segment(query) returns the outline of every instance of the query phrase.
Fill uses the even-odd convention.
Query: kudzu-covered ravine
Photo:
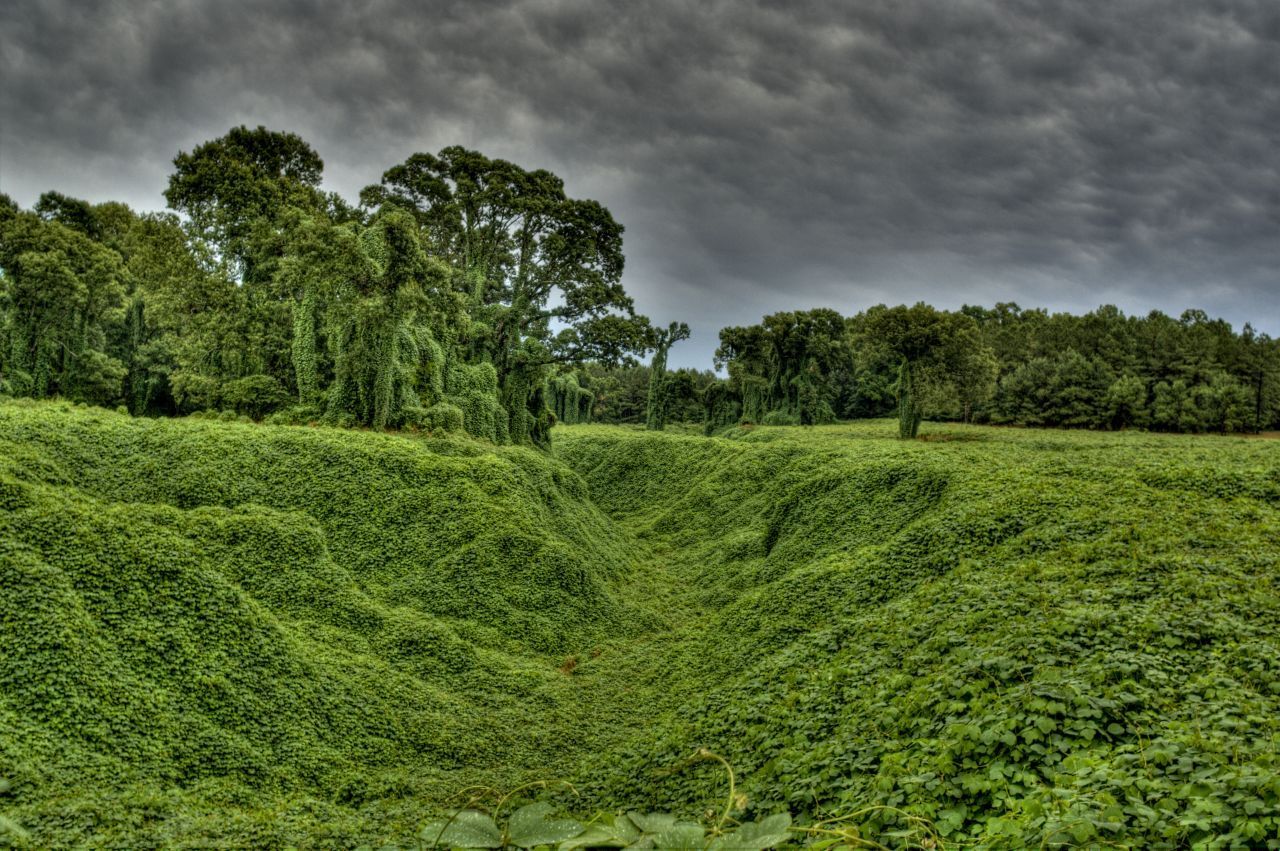
[[[0,402],[0,843],[29,847],[544,847],[765,848],[774,846],[1280,848],[1280,443],[1260,438],[1039,431],[924,423],[919,440],[902,441],[890,419],[824,426],[732,428],[715,439],[598,425],[558,426],[552,452],[472,439],[190,419],[145,419],[57,402]]]

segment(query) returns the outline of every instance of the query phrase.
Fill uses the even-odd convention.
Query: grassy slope
[[[755,811],[787,807],[801,816],[870,806],[904,808],[933,820],[945,834],[1015,847],[1093,830],[1153,847],[1254,828],[1276,831],[1280,701],[1279,448],[1265,441],[934,427],[935,441],[900,444],[886,422],[815,429],[754,429],[720,441],[587,426],[556,430],[558,462],[531,451],[339,431],[133,420],[87,409],[0,405],[0,755],[0,774],[16,781],[7,810],[46,841],[120,844],[193,842],[330,845],[402,840],[449,791],[471,782],[508,783],[543,771],[571,777],[586,793],[579,806],[668,806],[693,814],[723,790],[710,768],[661,773],[704,744],[733,760]],[[873,809],[860,818],[871,835],[905,827],[891,809]],[[571,676],[556,670],[570,654],[580,662]]]
[[[930,441],[904,443],[892,439],[890,423],[808,429],[738,431],[736,441],[655,436],[591,426],[560,431],[558,453],[586,477],[596,501],[662,558],[697,610],[666,657],[668,709],[598,778],[599,799],[689,810],[718,793],[712,769],[654,779],[654,772],[707,745],[732,761],[756,812],[783,807],[812,816],[871,808],[860,818],[867,833],[895,845],[892,832],[913,827],[894,807],[931,819],[948,839],[1011,847],[1106,840],[1176,848],[1214,836],[1249,845],[1280,834],[1280,450],[1270,441],[936,427]]]
[[[577,713],[572,681],[557,670],[566,655],[636,632],[654,620],[619,596],[636,570],[626,540],[586,501],[579,477],[535,451],[327,430],[142,420],[66,406],[0,404],[0,773],[14,783],[15,815],[45,841],[103,845],[176,840],[278,844],[332,832],[334,845],[412,835],[423,805],[480,778],[506,783],[534,767],[554,767],[575,745],[561,730]]]

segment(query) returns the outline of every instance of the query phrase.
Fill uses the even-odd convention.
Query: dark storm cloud
[[[589,2],[582,0],[434,3],[394,0],[358,4],[230,1],[115,3],[21,1],[0,7],[0,183],[26,205],[45,187],[156,208],[173,155],[242,122],[298,131],[323,154],[328,185],[349,197],[409,153],[459,143],[563,175],[572,194],[601,199],[627,227],[628,287],[654,319],[687,318],[697,334],[672,361],[705,365],[720,325],[755,321],[766,311],[824,304],[850,312],[880,301],[929,300],[944,306],[1005,300],[1080,311],[1110,301],[1132,312],[1195,306],[1280,333],[1280,8],[1273,0],[1210,3],[897,0],[878,2]]]

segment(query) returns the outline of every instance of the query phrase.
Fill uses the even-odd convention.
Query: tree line
[[[562,370],[588,362],[609,366],[635,359],[663,342],[623,289],[622,228],[602,204],[566,196],[561,178],[458,147],[409,157],[361,192],[358,206],[319,188],[324,163],[312,148],[295,134],[241,127],[176,157],[165,194],[171,213],[137,213],[121,203],[92,204],[57,192],[44,193],[30,211],[0,195],[0,393],[38,397],[56,396],[154,416],[217,410],[231,416],[384,428],[460,429],[497,442],[546,444],[555,413],[569,382]]]
[[[723,328],[715,358],[728,377],[702,390],[703,416],[708,432],[740,421],[770,424],[815,424],[849,418],[897,416],[901,436],[914,437],[923,417],[964,422],[1099,429],[1135,428],[1174,432],[1252,432],[1280,428],[1280,343],[1246,325],[1240,331],[1195,309],[1174,318],[1157,311],[1130,317],[1111,305],[1080,315],[1021,308],[1012,302],[943,312],[921,302],[913,306],[876,306],[847,318],[827,309],[772,314],[755,326]]]
[[[830,309],[775,313],[755,325],[721,329],[713,372],[666,368],[670,348],[690,336],[684,322],[655,329],[623,289],[622,227],[599,202],[569,198],[559,177],[457,147],[413,155],[360,192],[358,205],[320,189],[323,161],[295,134],[239,127],[175,158],[165,195],[170,211],[141,214],[118,202],[94,204],[51,190],[26,211],[0,194],[0,394],[65,398],[151,416],[217,412],[219,416],[384,428],[462,430],[492,441],[547,445],[554,422],[629,422],[660,430],[669,422],[701,423],[707,434],[740,422],[809,425],[849,418],[897,416],[902,437],[914,437],[923,418],[1035,426],[1204,432],[1258,431],[1280,427],[1280,343],[1246,325],[1240,332],[1201,311],[1128,317],[1111,305],[1080,316],[1002,304],[945,311],[927,305],[875,306],[848,318]]]

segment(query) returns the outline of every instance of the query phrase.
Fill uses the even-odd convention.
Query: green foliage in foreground
[[[888,422],[862,426],[739,430],[736,441],[660,438],[589,426],[565,434],[559,453],[587,477],[594,499],[663,558],[700,612],[664,658],[676,698],[669,714],[643,731],[592,787],[597,800],[653,809],[686,807],[706,794],[706,779],[690,772],[652,783],[653,774],[698,745],[720,752],[741,771],[750,814],[788,809],[799,822],[861,810],[863,834],[886,843],[908,814],[929,819],[948,843],[1010,848],[1103,843],[1132,847],[1278,847],[1280,830],[1280,596],[1275,585],[1280,561],[1280,451],[1269,441],[925,427],[929,441],[897,442]]]
[[[553,776],[572,782],[580,795],[553,797],[523,819],[643,828],[628,813],[668,813],[704,846],[733,827],[789,813],[796,843],[825,842],[812,830],[838,816],[842,840],[945,847],[1276,847],[1280,828],[1280,447],[1267,440],[1031,431],[924,424],[924,440],[901,442],[889,420],[827,427],[738,429],[716,440],[596,426],[565,427],[555,457],[522,448],[349,431],[185,420],[149,421],[66,405],[0,403],[0,760],[2,831],[20,824],[30,846],[418,846],[425,826],[469,807],[454,794],[472,784],[506,788]],[[714,761],[688,762],[701,747],[719,753],[737,770],[734,790]],[[487,810],[510,842],[517,802]]]
[[[733,823],[730,816],[738,802],[732,769],[722,758],[701,748],[690,761],[714,760],[725,766],[729,782],[728,800],[722,814],[710,825],[681,820],[671,814],[600,813],[585,823],[558,816],[554,805],[541,800],[513,809],[505,820],[501,819],[521,792],[553,785],[540,781],[503,794],[485,787],[475,788],[466,806],[424,826],[418,838],[429,848],[553,848],[563,851],[592,848],[667,849],[706,849],[710,851],[758,851],[788,844],[798,838],[790,833],[790,815],[780,813],[747,823]],[[490,798],[497,798],[488,811],[474,808]],[[560,784],[573,791],[571,784]],[[819,835],[817,827],[811,835]]]
[[[198,841],[251,845],[322,844],[327,829],[338,847],[417,831],[428,802],[473,779],[555,763],[569,746],[559,728],[577,713],[557,710],[570,683],[557,669],[566,656],[641,630],[650,621],[618,596],[616,585],[634,569],[624,537],[586,501],[581,479],[537,450],[318,429],[139,419],[66,405],[0,404],[0,753],[0,775],[14,785],[0,809],[44,844],[110,846]]]
[[[449,818],[430,823],[421,831],[420,838],[428,847],[459,848],[553,848],[563,851],[592,848],[666,849],[670,851],[692,851],[697,848],[712,851],[761,851],[790,843],[796,837],[788,833],[791,818],[784,813],[740,825],[727,830],[711,831],[698,822],[682,821],[669,814],[603,814],[589,825],[570,819],[548,819],[555,809],[545,802],[536,802],[517,809],[503,827],[488,814],[474,810],[464,810],[451,814]]]

